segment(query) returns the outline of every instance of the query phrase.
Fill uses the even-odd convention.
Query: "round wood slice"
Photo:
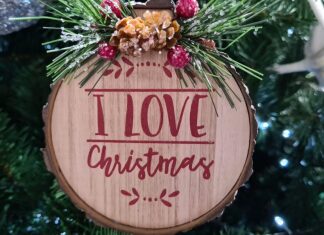
[[[44,115],[45,125],[47,162],[48,166],[57,178],[61,187],[78,207],[99,224],[121,230],[138,234],[172,234],[190,229],[219,215],[227,205],[231,203],[239,187],[246,182],[252,172],[252,156],[257,130],[253,107],[245,87],[235,70],[229,69],[232,75],[226,80],[240,100],[235,99],[235,108],[231,108],[224,95],[212,94],[218,115],[216,113],[208,91],[203,83],[198,82],[197,86],[182,87],[173,68],[166,63],[166,53],[149,52],[138,58],[122,56],[110,67],[97,73],[83,88],[79,88],[79,82],[91,68],[91,63],[79,69],[80,76],[69,83],[60,82],[54,86]],[[103,76],[93,90],[94,83]]]

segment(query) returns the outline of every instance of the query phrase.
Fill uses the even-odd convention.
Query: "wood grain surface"
[[[253,108],[244,86],[235,71],[231,69],[233,76],[228,78],[229,85],[239,97],[241,101],[235,100],[235,109],[231,108],[224,97],[213,95],[218,114],[217,116],[204,84],[182,88],[172,67],[166,64],[166,53],[149,52],[138,58],[122,56],[105,74],[96,87],[89,93],[101,73],[96,75],[83,89],[77,84],[89,69],[90,64],[80,68],[81,75],[70,83],[59,83],[55,85],[44,113],[46,140],[46,161],[49,168],[56,176],[62,189],[68,194],[73,202],[99,224],[138,234],[171,234],[189,229],[218,215],[232,201],[237,190],[250,176],[252,163],[251,158],[254,146],[256,133],[256,125]],[[151,169],[134,167],[133,171],[119,171],[117,167],[124,167],[128,160],[130,165],[135,166],[137,158],[141,166],[151,165]],[[155,154],[149,157],[150,148]],[[121,166],[115,164],[115,171],[113,165],[118,160]],[[172,125],[172,115],[176,125]],[[169,106],[171,100],[174,107]],[[101,116],[104,120],[98,121]],[[195,109],[197,101],[199,106]],[[151,173],[157,169],[155,174]]]
[[[91,62],[78,70],[74,75],[78,75],[76,79],[69,83],[59,83],[54,86],[47,106],[44,110],[45,132],[46,137],[45,160],[50,171],[55,174],[61,187],[76,205],[98,224],[137,234],[173,234],[180,231],[186,231],[219,215],[227,205],[232,202],[239,187],[248,179],[252,172],[252,156],[257,130],[253,108],[245,87],[234,69],[228,68],[232,75],[228,77],[228,84],[239,98],[235,102],[235,109],[231,108],[223,96],[212,95],[217,111],[217,115],[205,84],[199,83],[195,86],[182,87],[172,67],[166,63],[166,52],[159,53],[152,51],[138,58],[122,56],[110,67],[97,74],[81,89],[78,84],[91,68]],[[150,8],[170,8],[164,1],[150,2]],[[142,15],[144,6],[140,5],[137,13]],[[98,84],[93,88],[98,79]]]

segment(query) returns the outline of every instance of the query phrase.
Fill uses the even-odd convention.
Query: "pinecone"
[[[177,41],[181,38],[180,31],[180,26],[176,20],[172,20],[172,17],[169,12],[165,11],[158,12],[154,11],[153,12],[147,11],[143,14],[143,18],[137,17],[138,18],[127,17],[120,20],[116,25],[116,30],[113,34],[110,40],[110,45],[118,47],[121,52],[129,55],[138,56],[144,51],[155,50],[159,50],[165,48],[171,48],[176,45]]]

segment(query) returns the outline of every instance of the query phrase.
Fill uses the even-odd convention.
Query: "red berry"
[[[170,65],[176,68],[183,68],[190,62],[191,58],[189,54],[182,46],[178,45],[176,45],[176,46],[170,49],[169,50],[167,56],[168,61]]]
[[[105,59],[112,60],[115,58],[118,50],[117,47],[111,46],[108,43],[104,42],[103,42],[99,44],[99,46],[98,53],[100,57]]]
[[[121,5],[119,0],[103,0],[101,4],[99,5],[103,8],[110,7],[111,11],[119,18],[122,18]],[[102,15],[105,16],[105,13],[101,12]]]
[[[179,17],[187,19],[191,18],[197,14],[199,10],[199,5],[197,1],[198,0],[179,0],[176,6],[176,13]]]

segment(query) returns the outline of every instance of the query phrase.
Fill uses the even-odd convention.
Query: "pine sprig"
[[[209,48],[195,41],[186,39],[182,39],[180,42],[192,56],[192,61],[191,59],[190,65],[185,67],[184,71],[188,71],[191,67],[196,75],[197,76],[188,76],[190,79],[199,77],[201,80],[211,92],[213,91],[217,91],[217,87],[221,89],[231,107],[235,106],[233,95],[237,100],[241,100],[239,98],[231,88],[228,84],[228,80],[232,75],[229,69],[231,65],[259,79],[261,79],[262,74],[234,60],[227,56],[223,53],[217,50]],[[221,93],[217,92],[220,97]]]
[[[254,4],[248,0],[234,1],[211,0],[204,4],[196,16],[187,20],[181,21],[182,29],[181,33],[183,37],[180,42],[190,54],[192,58],[190,66],[205,84],[210,91],[217,91],[216,87],[220,88],[231,106],[235,106],[233,96],[238,100],[238,96],[233,92],[228,84],[228,79],[231,75],[228,69],[231,65],[257,79],[262,79],[262,74],[255,70],[233,59],[221,52],[222,48],[218,48],[218,50],[211,49],[201,44],[201,39],[209,39],[218,42],[228,44],[225,49],[227,49],[244,37],[248,33],[260,29],[260,25],[263,21],[252,22],[252,20],[262,12],[278,2],[274,0],[272,4],[265,5],[266,0],[260,1]],[[189,76],[191,80],[193,78]]]
[[[195,74],[197,76],[189,76],[190,82],[195,86],[195,77],[204,82],[210,91],[216,91],[216,87],[219,87],[231,106],[234,107],[234,102],[233,95],[238,98],[230,88],[227,80],[231,75],[227,68],[231,65],[255,77],[260,79],[262,75],[254,70],[228,57],[216,50],[212,50],[202,45],[200,41],[202,38],[209,39],[216,41],[232,39],[227,46],[227,48],[237,42],[246,34],[251,31],[259,28],[258,23],[250,22],[254,17],[269,7],[269,5],[264,5],[265,0],[260,1],[253,5],[250,0],[234,1],[211,0],[204,4],[198,14],[192,18],[187,20],[178,19],[181,26],[182,39],[179,43],[183,45],[192,57],[191,64],[184,69],[175,70],[183,85],[188,86],[184,74],[191,75]],[[48,50],[49,53],[61,53],[47,66],[48,72],[48,76],[52,77],[54,82],[64,79],[69,81],[75,78],[76,71],[82,66],[91,61],[91,67],[86,68],[87,75],[80,82],[80,87],[84,86],[92,77],[104,68],[108,68],[112,64],[108,61],[95,56],[98,50],[98,43],[109,40],[114,32],[118,19],[109,6],[103,7],[100,0],[77,0],[73,1],[59,0],[55,3],[51,4],[42,3],[47,5],[49,16],[39,17],[19,18],[22,19],[46,19],[63,23],[61,27],[46,27],[48,29],[61,31],[60,38],[44,43],[44,45],[59,45],[52,49]],[[120,11],[124,17],[130,16],[135,17],[136,15],[132,6],[134,3],[127,0],[120,0]],[[217,93],[221,96],[221,91]]]
[[[253,5],[250,0],[235,1],[231,0],[227,1],[217,0],[211,0],[202,7],[196,16],[187,20],[182,21],[181,24],[183,28],[182,33],[183,37],[194,39],[205,38],[215,40],[219,40],[222,36],[235,34],[240,35],[257,28],[257,26],[261,22],[251,22],[251,20],[277,2],[277,0],[269,5],[265,5],[266,0],[262,0]]]
[[[53,49],[48,50],[48,53],[61,53],[47,67],[48,72],[47,75],[53,78],[53,83],[63,79],[71,80],[76,70],[92,59],[97,52],[98,48],[98,43],[102,41],[109,41],[114,31],[114,27],[118,20],[119,20],[109,7],[102,7],[99,0],[77,0],[73,1],[59,0],[55,3],[50,4],[42,3],[48,7],[48,16],[16,18],[11,18],[11,20],[28,20],[41,19],[55,21],[63,23],[61,27],[45,27],[46,29],[55,30],[61,30],[61,35],[58,39],[43,43],[43,45],[59,45]],[[99,58],[95,58],[94,66],[88,71],[88,75],[80,82],[81,87],[98,71],[103,67],[108,65],[110,61],[105,61]],[[120,9],[123,16],[133,16],[135,15],[131,2],[120,0],[121,5]]]

